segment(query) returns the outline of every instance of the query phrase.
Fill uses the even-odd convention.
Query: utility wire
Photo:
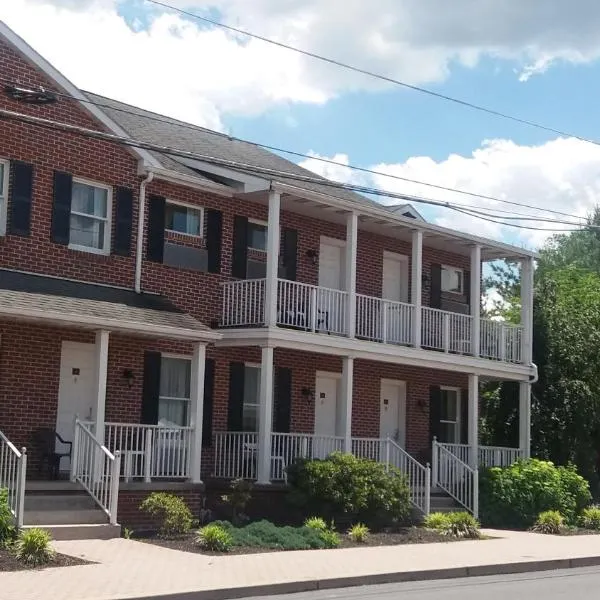
[[[596,145],[600,145],[599,141],[573,134],[530,120],[518,117],[490,108],[415,85],[384,75],[306,50],[239,28],[221,22],[171,5],[159,0],[146,0],[146,2],[174,11],[189,17],[194,18],[215,26],[255,39],[323,62],[390,83],[465,107],[498,117],[562,136],[574,138],[584,142]]]
[[[109,104],[92,100],[87,97],[81,99],[69,94],[52,89],[48,90],[57,96],[134,116],[141,116],[146,119],[165,124],[171,125],[175,122],[176,126],[196,131],[201,130],[206,133],[220,137],[225,137],[230,140],[253,145],[275,152],[279,152],[340,167],[344,167],[355,171],[402,181],[417,185],[421,185],[439,190],[500,203],[571,218],[579,219],[581,223],[572,223],[575,225],[582,224],[583,218],[573,214],[500,198],[423,181],[353,165],[348,165],[322,157],[315,156],[243,139],[232,136],[170,118],[148,113],[148,111],[140,109],[143,113],[133,110],[129,110]],[[535,220],[545,220],[531,215],[494,208],[495,212],[504,212],[517,215],[530,216]],[[4,79],[0,79],[5,84],[15,86],[15,82]],[[469,205],[455,203],[468,208]]]
[[[466,208],[462,205],[457,206],[451,203],[436,201],[431,199],[389,192],[376,188],[335,182],[320,178],[301,175],[232,160],[224,159],[134,139],[53,120],[8,110],[0,109],[0,118],[33,125],[83,136],[121,144],[125,146],[148,150],[171,156],[202,161],[211,164],[228,167],[239,171],[274,178],[281,178],[280,182],[286,185],[286,180],[299,182],[310,183],[332,188],[419,203],[446,208],[485,220],[488,219],[472,213],[471,209]],[[517,226],[522,229],[539,230],[546,231],[546,229],[530,226]],[[600,229],[599,225],[585,224],[588,228]],[[328,194],[332,198],[348,200],[333,194]],[[555,231],[574,231],[575,229],[552,230]],[[502,223],[508,227],[517,225],[509,223]],[[557,225],[565,222],[556,220]],[[389,216],[395,216],[391,212]]]

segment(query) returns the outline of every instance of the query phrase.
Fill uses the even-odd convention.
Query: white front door
[[[382,279],[382,298],[395,302],[408,302],[409,285],[408,274],[408,256],[388,252],[384,252]],[[409,312],[403,307],[396,304],[384,304],[385,316],[385,340],[394,343],[407,343],[410,339],[410,325]]]
[[[319,264],[319,287],[324,289],[319,290],[318,300],[317,325],[318,330],[341,333],[345,331],[345,310],[346,304],[344,296],[335,291],[344,289],[344,280],[345,274],[344,269],[345,245],[343,241],[322,238],[320,243]]]
[[[313,456],[317,458],[323,458],[335,450],[335,441],[331,439],[335,437],[339,427],[338,402],[338,396],[339,378],[333,375],[321,374],[316,377],[315,394],[315,410],[314,433],[317,438],[313,443]]]
[[[393,381],[381,380],[380,407],[380,438],[385,439],[390,438],[404,448],[406,440],[406,383],[401,381]]]
[[[64,341],[62,345],[56,430],[61,437],[67,441],[73,441],[74,421],[76,416],[84,420],[93,419],[92,409],[95,390],[95,345]],[[63,458],[60,466],[61,470],[67,470],[70,466],[68,458]],[[68,451],[68,447],[63,446],[57,439],[56,446],[57,451],[62,452]]]

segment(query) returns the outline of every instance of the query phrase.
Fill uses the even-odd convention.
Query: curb
[[[292,582],[188,592],[150,596],[128,597],[127,600],[231,600],[243,598],[305,592],[341,588],[395,583],[501,575],[600,566],[600,555],[567,559],[554,559],[524,562],[483,565],[403,572],[388,573],[327,579]]]

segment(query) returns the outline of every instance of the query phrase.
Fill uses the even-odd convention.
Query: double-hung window
[[[111,229],[110,225],[111,203],[111,191],[110,187],[81,180],[73,180],[72,187],[69,247],[95,253],[106,254],[110,253],[110,241]]]
[[[203,208],[167,201],[166,205],[165,224],[165,229],[172,232],[179,233],[199,238],[203,236]]]
[[[460,390],[453,388],[441,388],[440,393],[441,406],[440,409],[440,430],[439,441],[443,443],[459,443],[461,438],[460,435],[461,431],[460,414]]]
[[[177,357],[163,356],[161,360],[158,417],[159,421],[164,421],[177,426],[189,426],[191,395],[190,391],[191,383],[191,359]]]
[[[258,431],[260,396],[260,375],[261,371],[260,367],[251,365],[245,365],[244,382],[243,409],[243,431],[252,432]]]
[[[249,218],[247,228],[247,247],[255,254],[248,257],[247,262],[247,273],[246,275],[248,279],[258,279],[266,277],[266,261],[267,239],[267,232],[268,228],[267,223]],[[255,255],[263,254],[265,258],[263,260]]]
[[[462,269],[446,266],[442,266],[441,277],[441,288],[443,292],[447,292],[459,294],[464,294],[464,273]]]
[[[2,160],[0,158],[0,235],[6,235],[7,211],[8,184],[9,174],[9,165],[8,161]]]

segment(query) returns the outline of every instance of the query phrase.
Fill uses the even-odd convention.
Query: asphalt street
[[[553,600],[568,598],[572,600],[595,600],[599,597],[600,583],[600,567],[487,577],[444,580],[359,587],[294,594],[261,597],[253,600],[415,600],[516,600],[538,598]]]

